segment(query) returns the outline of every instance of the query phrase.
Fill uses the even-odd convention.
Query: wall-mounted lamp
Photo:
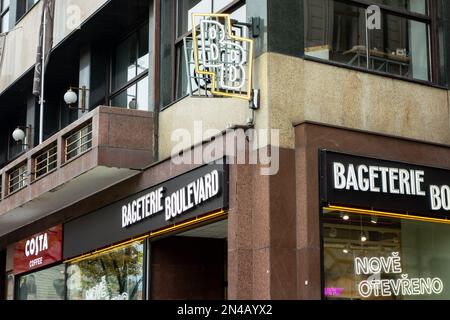
[[[31,140],[32,132],[32,125],[24,127],[25,126],[18,126],[14,131],[12,134],[13,140],[19,144],[17,145],[21,145],[26,147],[29,149],[33,148],[32,147],[32,138]],[[24,130],[25,128],[26,132],[25,134]],[[25,140],[26,138],[26,142],[25,144]]]
[[[75,87],[70,87],[68,91],[65,93],[64,98],[65,103],[69,106],[70,109],[75,109],[80,110],[84,113],[86,110],[86,99],[87,91],[90,90],[85,87],[87,86],[82,86],[81,88]],[[73,90],[77,90],[80,92],[81,98],[81,106],[80,108],[73,105],[76,104],[78,100],[78,96],[77,95]]]

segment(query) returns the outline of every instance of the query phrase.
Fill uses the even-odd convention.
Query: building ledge
[[[102,190],[140,173],[142,168],[152,164],[153,142],[153,114],[148,112],[101,106],[82,117],[41,144],[16,159],[0,170],[1,184],[0,221],[0,236],[60,210]]]

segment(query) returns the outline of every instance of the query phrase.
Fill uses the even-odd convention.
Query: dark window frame
[[[423,14],[414,12],[404,9],[394,7],[389,5],[374,3],[381,9],[381,13],[397,16],[409,20],[425,23],[428,28],[428,40],[427,38],[428,53],[429,79],[428,81],[405,77],[385,72],[350,66],[334,61],[330,61],[308,56],[304,54],[305,59],[334,65],[346,68],[389,77],[402,80],[429,85],[434,86],[439,86],[438,81],[439,77],[438,62],[438,49],[439,47],[437,29],[437,0],[427,0],[427,13]],[[362,8],[366,8],[374,4],[373,1],[367,0],[330,0],[330,1],[343,3],[352,6]]]
[[[9,31],[9,24],[6,31],[1,28],[3,24],[3,20],[6,15],[8,15],[9,17],[7,18],[10,18],[10,10],[11,5],[9,2],[9,5],[5,8],[3,8],[3,1],[0,1],[0,33],[4,33]]]
[[[26,2],[25,5],[25,9],[24,13],[20,16],[17,15],[18,6],[17,8],[16,6],[16,10],[15,25],[16,25],[27,15],[29,11],[30,11],[38,4],[40,0],[38,0],[34,3],[30,5],[29,6],[28,0],[22,0]],[[18,3],[18,1],[22,1],[21,0],[17,0],[17,5]]]
[[[109,58],[109,62],[107,80],[108,80],[107,85],[108,90],[106,99],[109,105],[113,105],[112,104],[113,99],[117,97],[131,87],[136,86],[141,80],[150,75],[151,62],[148,67],[145,71],[143,71],[123,85],[117,88],[113,89],[113,78],[114,76],[113,71],[114,67],[113,65],[114,61],[115,49],[122,43],[135,34],[139,35],[139,31],[146,25],[148,25],[148,31],[150,36],[152,31],[150,28],[150,20],[148,19],[141,23],[135,28],[122,37],[115,43],[111,46]],[[139,57],[139,40],[138,45],[136,52],[136,64]],[[148,45],[150,50],[151,43],[149,41]],[[128,109],[128,106],[125,107]]]

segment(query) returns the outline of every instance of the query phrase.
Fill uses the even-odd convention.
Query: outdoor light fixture
[[[87,91],[90,90],[85,87],[87,86],[83,86],[81,87],[70,87],[68,91],[65,93],[64,98],[65,103],[69,106],[70,109],[75,109],[80,110],[84,113],[86,110],[86,99]],[[81,98],[81,103],[80,101],[81,107],[79,108],[73,105],[76,104],[78,100],[78,96],[77,95],[73,90],[77,90],[80,92]]]
[[[377,224],[378,222],[378,217],[376,216],[371,216],[371,223],[373,224]]]
[[[16,142],[20,145],[25,146],[29,149],[33,148],[32,147],[31,137],[32,133],[32,127],[30,126],[19,126],[13,131],[12,136],[15,142]],[[25,129],[27,133],[25,133],[23,129]],[[25,139],[27,139],[27,141],[25,144]]]

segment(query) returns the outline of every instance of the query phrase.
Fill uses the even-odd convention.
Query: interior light
[[[362,242],[366,242],[369,238],[368,233],[364,232],[361,234],[361,240]]]
[[[341,213],[341,217],[344,221],[348,221],[350,218],[349,214],[345,213]]]
[[[348,254],[350,252],[350,248],[349,244],[346,244],[346,245],[342,251],[344,254]]]

